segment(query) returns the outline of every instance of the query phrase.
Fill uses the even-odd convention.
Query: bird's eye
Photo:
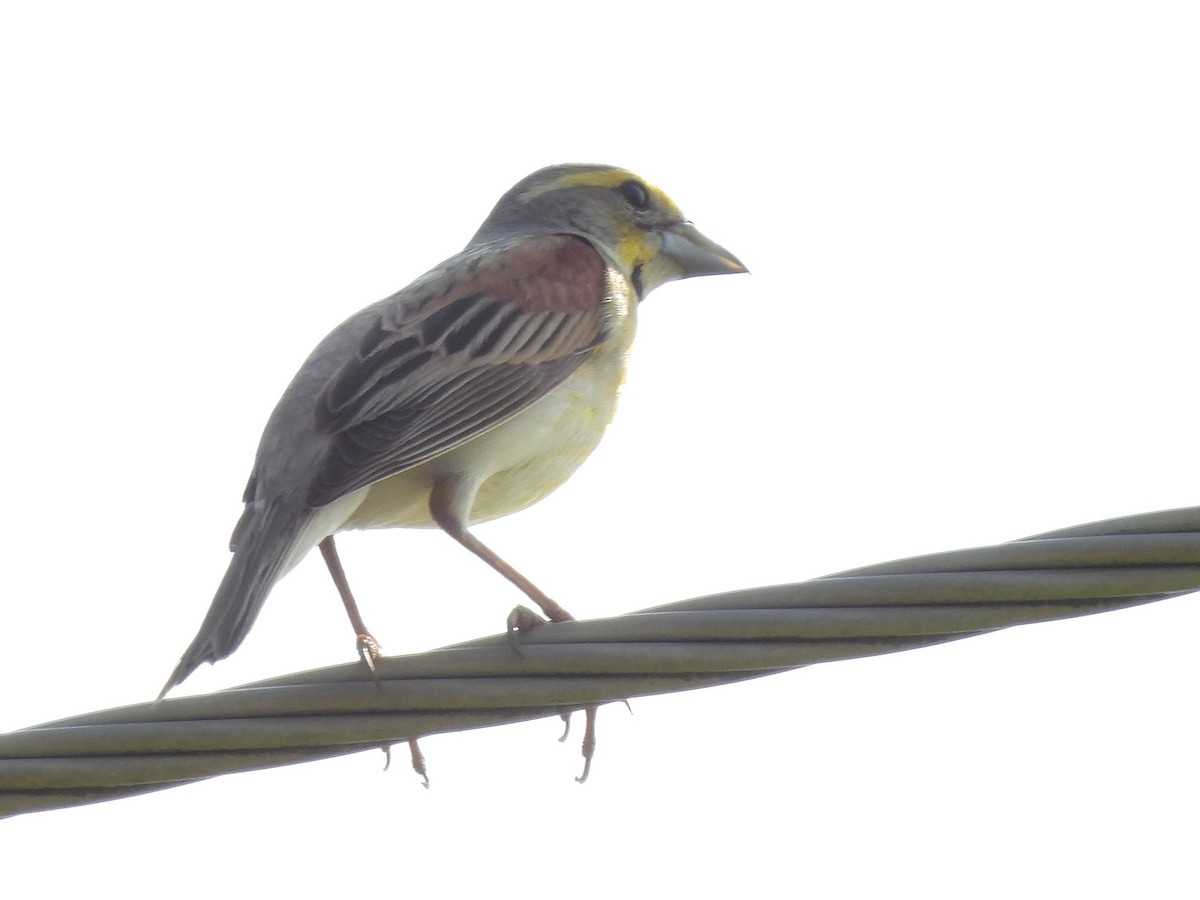
[[[630,179],[624,182],[618,186],[616,190],[629,205],[637,212],[646,212],[650,206],[650,195],[645,185],[638,181]]]

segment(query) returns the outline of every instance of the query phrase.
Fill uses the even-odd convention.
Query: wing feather
[[[421,296],[402,295],[381,310],[378,319],[365,332],[354,355],[340,366],[326,384],[318,404],[317,429],[331,437],[328,452],[308,491],[308,506],[320,507],[348,493],[429,460],[509,419],[562,383],[607,336],[608,267],[598,252],[582,238],[551,234],[495,247],[424,285]]]

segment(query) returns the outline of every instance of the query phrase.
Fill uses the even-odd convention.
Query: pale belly
[[[619,391],[624,378],[627,342],[601,348],[555,390],[509,421],[434,459],[368,487],[364,499],[337,530],[389,527],[434,527],[429,511],[429,497],[435,480],[446,475],[465,475],[480,482],[470,516],[470,524],[485,521],[515,512],[534,504],[562,485],[597,446],[616,409]]]

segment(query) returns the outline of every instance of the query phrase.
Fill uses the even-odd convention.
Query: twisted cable
[[[800,583],[762,587],[703,597],[612,618],[554,624],[523,633],[515,645],[503,634],[416,655],[382,658],[374,682],[360,663],[308,671],[207,694],[145,703],[79,716],[0,735],[0,817],[113,799],[227,774],[354,753],[432,734],[523,721],[619,700],[735,682],[817,663],[919,648],[1019,625],[1122,609],[1200,590],[1200,506],[1127,517],[1070,528],[990,547],[953,551],[860,568]]]

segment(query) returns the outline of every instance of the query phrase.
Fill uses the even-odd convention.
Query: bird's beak
[[[662,245],[659,252],[680,271],[674,278],[679,278],[748,272],[747,268],[730,252],[705,236],[688,221],[666,227],[662,232]]]

